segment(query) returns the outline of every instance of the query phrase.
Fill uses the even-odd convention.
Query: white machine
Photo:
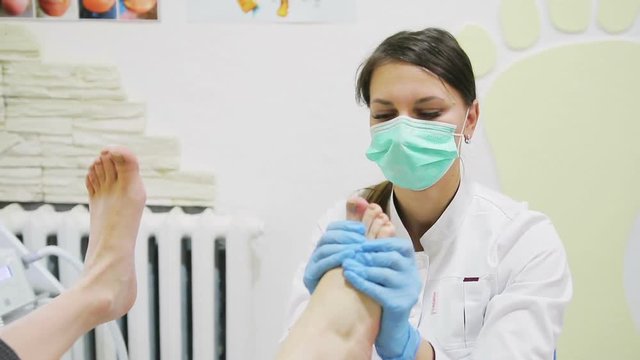
[[[26,276],[24,266],[22,261],[15,249],[8,248],[0,249],[0,318],[3,318],[11,313],[24,307],[35,303],[36,297],[34,292]]]

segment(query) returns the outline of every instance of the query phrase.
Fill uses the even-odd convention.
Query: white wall
[[[473,19],[494,19],[497,1],[359,0],[357,23],[332,25],[214,24],[189,24],[186,19],[186,0],[164,0],[161,7],[163,22],[154,24],[76,23],[29,23],[41,42],[45,61],[116,64],[120,69],[125,88],[132,98],[148,101],[148,131],[152,134],[173,134],[181,138],[183,168],[214,171],[218,180],[218,209],[232,214],[258,217],[266,223],[266,237],[260,277],[257,287],[257,341],[255,349],[260,358],[271,358],[282,329],[291,278],[296,266],[303,258],[314,221],[330,206],[353,190],[380,180],[379,170],[363,156],[369,140],[367,111],[354,103],[354,80],[357,66],[380,40],[398,30],[441,25],[454,32]]]

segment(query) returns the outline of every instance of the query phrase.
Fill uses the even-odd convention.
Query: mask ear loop
[[[466,126],[467,119],[470,111],[470,107],[468,107],[466,111],[461,133],[454,134],[454,136],[459,136],[463,137],[465,143],[469,145],[470,140],[464,133]],[[461,141],[457,144],[457,148],[459,156],[460,156],[462,141]]]
[[[465,145],[470,143],[470,139],[464,133],[464,131],[466,127],[466,122],[470,111],[470,107],[468,107],[466,112],[464,121],[463,122],[462,132],[459,134],[455,134],[464,138]],[[465,169],[464,159],[461,155],[461,148],[462,142],[461,140],[459,144],[458,142],[458,156],[460,160],[460,173],[461,179],[464,178],[465,173],[464,169]]]

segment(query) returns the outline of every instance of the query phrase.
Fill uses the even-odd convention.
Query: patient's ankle
[[[309,309],[318,309],[323,315],[323,322],[326,326],[326,330],[344,339],[349,340],[364,338],[371,341],[375,340],[378,330],[380,309],[378,305],[370,300],[363,294],[359,292],[346,282],[342,274],[342,268],[330,270],[325,274],[318,285],[309,305]]]

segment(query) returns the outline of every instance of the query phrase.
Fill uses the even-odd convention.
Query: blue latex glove
[[[330,270],[341,266],[344,260],[355,255],[355,252],[366,239],[364,235],[366,231],[365,227],[362,222],[350,221],[337,221],[329,224],[325,232],[317,244],[305,269],[303,281],[310,294],[314,291],[320,280],[325,273]]]
[[[422,281],[415,264],[415,257],[413,245],[410,240],[397,238],[386,238],[367,242],[363,244],[353,257],[345,259],[343,263],[344,276],[355,288],[370,297],[382,307],[380,330],[375,345],[378,353],[384,360],[397,359],[415,359],[421,340],[419,333],[408,321],[411,309],[417,301],[422,287]]]

